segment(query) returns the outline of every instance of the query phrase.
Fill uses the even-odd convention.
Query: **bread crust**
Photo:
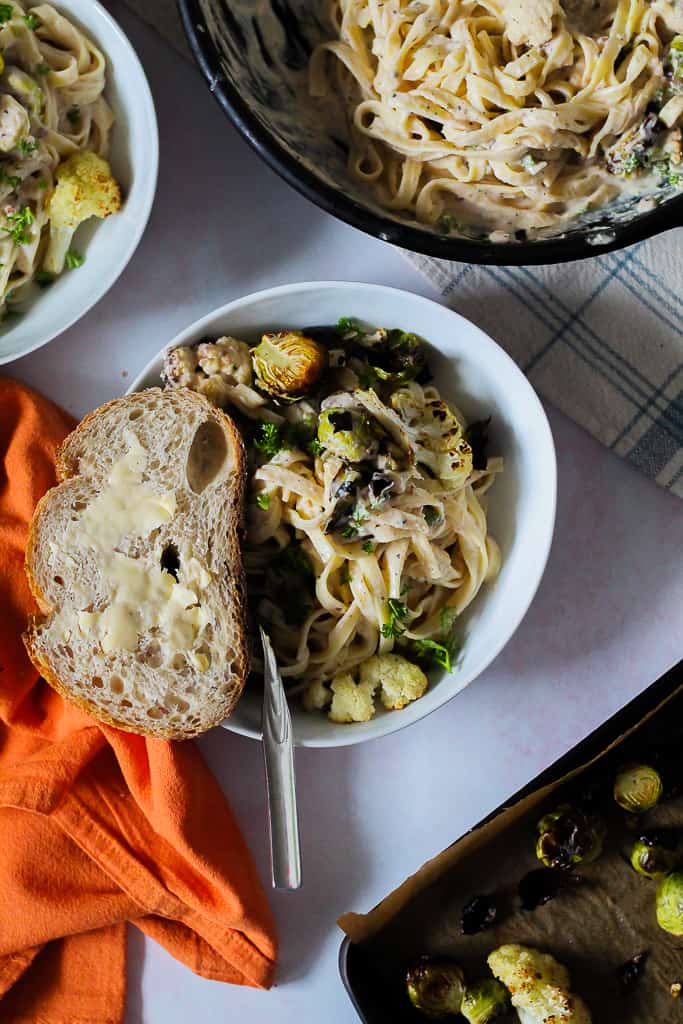
[[[54,612],[54,608],[40,586],[34,572],[38,543],[38,526],[41,515],[54,499],[62,484],[81,475],[76,460],[70,454],[93,421],[114,409],[137,403],[140,397],[153,392],[160,393],[161,389],[155,388],[114,399],[87,414],[57,449],[55,465],[57,484],[46,492],[36,505],[29,527],[25,555],[25,573],[30,590],[40,612],[29,616],[27,628],[22,635],[24,646],[33,665],[50,686],[66,700],[100,721],[122,730],[163,739],[190,739],[220,724],[232,711],[242,692],[249,669],[249,651],[247,637],[246,582],[241,555],[241,538],[244,528],[244,502],[246,487],[246,455],[242,437],[232,418],[222,410],[215,407],[202,394],[183,388],[173,388],[175,398],[187,397],[205,406],[204,414],[227,431],[234,460],[233,501],[233,519],[229,524],[229,547],[232,553],[231,568],[235,570],[231,588],[235,617],[239,625],[238,635],[231,639],[236,654],[232,662],[239,677],[239,682],[221,707],[209,718],[204,718],[199,727],[169,727],[158,721],[150,721],[149,727],[142,728],[120,719],[95,702],[89,701],[61,680],[50,663],[38,649],[36,644],[37,628],[46,623]]]

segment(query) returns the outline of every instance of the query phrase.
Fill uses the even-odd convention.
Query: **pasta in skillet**
[[[271,636],[289,695],[301,694],[308,709],[327,708],[338,690],[345,688],[360,696],[352,676],[360,671],[360,683],[384,664],[407,674],[417,665],[437,664],[449,670],[455,658],[456,620],[500,567],[499,547],[487,531],[486,495],[503,460],[485,457],[486,423],[465,426],[463,414],[445,402],[428,377],[423,343],[414,335],[400,331],[368,330],[351,321],[338,327],[267,335],[255,350],[233,337],[170,351],[164,373],[169,385],[195,387],[216,403],[240,415],[250,459],[247,542],[244,551],[250,602]],[[327,373],[295,401],[275,401],[263,390],[280,370],[283,351],[296,353],[301,367],[328,359]],[[386,707],[402,706],[419,693],[399,687],[399,697],[383,692]],[[265,344],[274,370],[266,370],[260,352]],[[397,652],[403,657],[388,663],[375,660]]]
[[[337,38],[318,47],[310,61],[311,92],[321,97],[332,89],[342,96],[349,118],[351,173],[374,189],[381,204],[435,226],[441,233],[496,232],[493,240],[510,240],[516,233],[549,233],[625,194],[651,193],[683,186],[680,131],[683,103],[683,13],[666,0],[460,0],[332,0],[331,15]]]
[[[72,23],[48,3],[26,9],[14,2],[0,5],[0,243],[0,308],[20,296],[17,291],[34,279],[44,285],[65,267],[76,268],[83,260],[69,245],[77,224],[89,216],[106,216],[120,207],[120,191],[105,160],[113,118],[104,96],[106,60],[96,46]]]

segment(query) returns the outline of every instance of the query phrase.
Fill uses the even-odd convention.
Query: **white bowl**
[[[210,313],[181,332],[145,368],[129,388],[129,392],[159,385],[164,353],[170,348],[191,343],[204,337],[230,334],[254,343],[264,331],[334,323],[342,316],[352,316],[376,325],[401,328],[422,335],[433,347],[429,360],[438,388],[472,420],[492,415],[490,451],[505,457],[505,470],[496,480],[489,497],[489,530],[502,547],[502,570],[494,583],[485,586],[459,622],[465,636],[463,653],[455,670],[435,679],[425,696],[398,712],[379,709],[372,722],[347,725],[333,724],[322,713],[310,714],[295,704],[291,705],[295,742],[300,746],[325,747],[348,745],[391,733],[425,716],[451,699],[488,666],[517,629],[539,585],[551,546],[556,506],[556,458],[550,427],[541,404],[529,382],[509,356],[476,326],[443,306],[413,294],[381,286],[341,282],[313,282],[276,287],[238,299]],[[260,739],[260,694],[247,689],[224,727]]]
[[[104,53],[107,63],[105,96],[113,110],[115,118],[111,139],[110,164],[124,192],[124,204],[120,212],[103,221],[92,219],[78,229],[75,245],[87,258],[79,270],[63,273],[47,290],[37,290],[21,304],[22,316],[0,325],[0,366],[42,346],[76,322],[110,289],[131,259],[146,226],[155,194],[158,168],[158,132],[154,104],[144,71],[131,44],[111,15],[95,0],[67,0],[54,6],[84,31]]]

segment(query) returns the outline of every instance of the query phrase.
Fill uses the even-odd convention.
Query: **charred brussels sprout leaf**
[[[661,798],[663,791],[662,779],[658,771],[651,766],[634,764],[626,766],[617,773],[614,785],[614,798],[618,805],[630,813],[637,814],[647,812],[656,806]]]
[[[683,857],[683,843],[679,834],[673,830],[644,833],[634,843],[630,857],[631,865],[638,874],[651,879],[664,877],[680,863]]]
[[[374,387],[377,382],[399,383],[421,377],[427,369],[426,349],[423,340],[416,334],[398,329],[387,330],[383,328],[368,330],[358,321],[349,317],[342,317],[337,325],[337,331],[349,355],[359,358],[366,363],[366,380],[361,382],[364,388]]]
[[[461,1009],[465,987],[465,980],[462,970],[456,963],[445,960],[435,960],[424,958],[407,972],[406,981],[407,994],[413,1006],[427,1016],[434,1019],[438,1019],[458,1014]]]
[[[264,334],[260,344],[252,350],[252,360],[257,384],[260,389],[275,398],[285,401],[296,401],[312,389],[318,381],[324,371],[326,362],[326,352],[322,345],[313,339],[297,331],[288,331],[272,334]]]
[[[678,937],[683,936],[683,871],[675,871],[662,880],[658,887],[656,897],[656,915],[659,926],[667,932]]]
[[[426,365],[426,353],[424,343],[416,334],[399,330],[389,330],[387,337],[388,346],[383,366],[375,351],[371,360],[373,368],[381,380],[398,381],[405,381],[414,379],[422,373]]]
[[[488,418],[471,423],[465,430],[464,435],[472,450],[472,465],[474,470],[485,470],[487,466],[487,454],[489,439],[488,433],[491,420],[490,415]]]
[[[553,812],[543,817],[538,824],[539,837],[536,848],[537,857],[546,867],[566,869],[577,863],[589,863],[597,858],[602,850],[602,842],[605,832],[604,824],[597,816],[591,815],[569,805],[562,805]]]
[[[509,995],[504,985],[496,979],[486,979],[467,987],[461,1008],[461,1014],[469,1024],[487,1024],[505,1013],[509,1007]]]
[[[494,895],[488,894],[475,896],[464,906],[461,917],[461,929],[463,934],[470,935],[480,932],[494,923],[498,915],[498,904]]]
[[[574,885],[579,885],[583,881],[581,876],[555,868],[539,868],[528,872],[520,881],[518,885],[518,892],[523,910],[532,911],[539,906],[544,905],[556,897],[562,890]]]

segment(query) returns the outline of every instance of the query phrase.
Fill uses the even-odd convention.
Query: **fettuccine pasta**
[[[416,665],[454,667],[459,617],[500,568],[500,551],[487,529],[487,493],[503,460],[486,456],[486,422],[467,426],[463,414],[445,402],[428,376],[424,345],[416,336],[400,331],[368,330],[353,322],[334,328],[266,335],[256,350],[231,337],[170,351],[163,373],[169,385],[192,387],[238,416],[249,454],[248,527],[244,556],[250,602],[257,619],[268,628],[290,695],[301,694],[308,709],[328,707],[336,686],[359,697],[352,676],[370,663],[382,669],[382,657],[397,651],[402,657],[390,667],[409,673]],[[317,379],[306,391],[274,400],[263,392],[294,366],[302,378]],[[408,698],[385,695],[388,707],[402,706],[420,693],[414,689]],[[353,709],[339,721],[358,720]]]
[[[683,186],[679,127],[683,113],[683,35],[683,12],[667,0],[518,0],[334,0],[329,13],[338,37],[319,46],[311,59],[310,78],[313,95],[339,94],[349,115],[350,172],[373,189],[382,205],[448,232],[483,228],[501,242],[530,233],[549,233],[627,193],[650,193]]]
[[[0,5],[0,265],[0,309],[20,296],[17,292],[36,277],[43,285],[65,266],[77,267],[82,257],[63,252],[76,225],[84,218],[78,207],[80,202],[99,201],[97,217],[112,212],[120,201],[117,184],[108,178],[108,166],[94,158],[107,156],[113,116],[104,96],[106,64],[104,56],[86,35],[48,3],[27,9],[15,1]],[[48,260],[49,269],[39,276],[50,241],[50,205],[63,161],[87,152],[89,173],[99,174],[109,192],[105,202],[88,194],[87,175],[80,173],[81,193],[76,193],[64,215],[69,224]]]

